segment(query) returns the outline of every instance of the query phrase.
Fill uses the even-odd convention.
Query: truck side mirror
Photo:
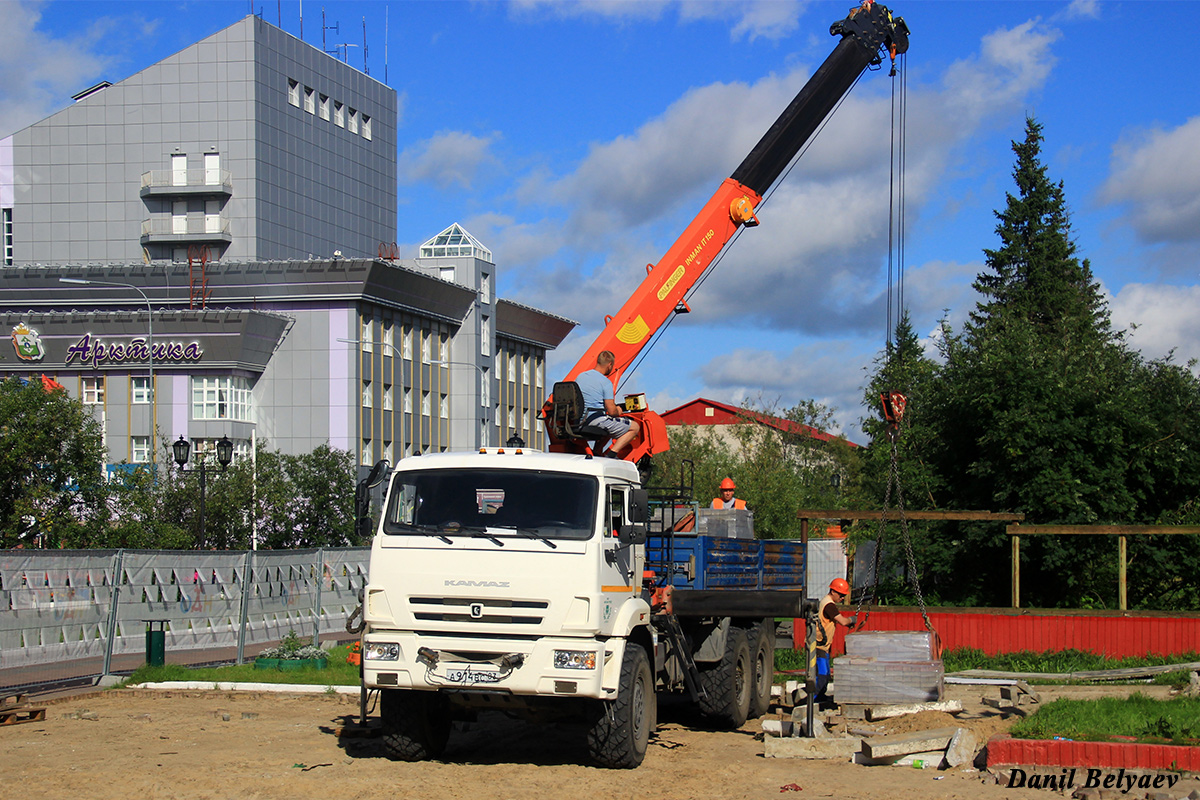
[[[630,493],[630,513],[629,520],[634,523],[646,523],[649,519],[649,507],[648,490],[644,489],[633,489]]]

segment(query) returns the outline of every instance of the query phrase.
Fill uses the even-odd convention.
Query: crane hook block
[[[736,222],[749,227],[757,226],[760,223],[755,214],[755,208],[749,197],[744,195],[734,200],[731,204],[730,211],[731,218]]]
[[[907,402],[907,398],[901,392],[885,392],[881,394],[882,407],[885,420],[891,425],[898,425],[903,416]]]

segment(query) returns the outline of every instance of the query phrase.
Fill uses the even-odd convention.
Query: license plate
[[[502,675],[496,670],[474,667],[467,667],[460,669],[447,669],[446,674],[446,680],[451,683],[467,685],[497,683],[502,679]]]

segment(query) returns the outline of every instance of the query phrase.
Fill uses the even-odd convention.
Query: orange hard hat
[[[850,587],[847,581],[842,578],[836,578],[831,581],[829,589],[830,587],[831,590],[847,596],[850,594]]]
[[[720,490],[731,490],[736,489],[736,485],[731,478],[727,477],[721,482],[719,486]]]

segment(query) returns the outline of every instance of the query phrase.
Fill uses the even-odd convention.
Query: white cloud
[[[1143,242],[1154,244],[1174,244],[1200,241],[1200,117],[1194,117],[1173,130],[1156,129],[1129,134],[1114,148],[1111,163],[1111,175],[1101,191],[1101,198],[1105,202],[1125,207],[1128,223]]]
[[[1200,306],[1200,286],[1179,286],[1132,283],[1125,286],[1108,302],[1115,328],[1126,329],[1130,344],[1149,359],[1163,358],[1174,349],[1176,363],[1185,363],[1191,359],[1200,358],[1200,319],[1194,311]]]
[[[454,183],[468,189],[482,169],[498,163],[491,151],[492,144],[498,138],[495,134],[483,137],[460,131],[445,131],[403,150],[398,156],[398,173],[401,183],[429,182],[440,188],[446,188]]]
[[[0,98],[0,137],[22,129],[71,104],[71,96],[103,79],[118,80],[119,76],[106,74],[125,62],[143,38],[153,34],[156,25],[139,18],[123,18],[120,22],[110,17],[103,17],[91,24],[85,32],[57,38],[41,28],[43,3],[20,0],[0,1]],[[117,27],[122,31],[120,37],[112,34]]]
[[[621,23],[660,19],[670,10],[675,9],[682,24],[698,20],[728,20],[731,24],[730,36],[733,40],[762,38],[779,40],[793,34],[804,5],[797,0],[511,0],[512,11],[519,16],[540,16],[551,15],[562,18],[595,18]]]

